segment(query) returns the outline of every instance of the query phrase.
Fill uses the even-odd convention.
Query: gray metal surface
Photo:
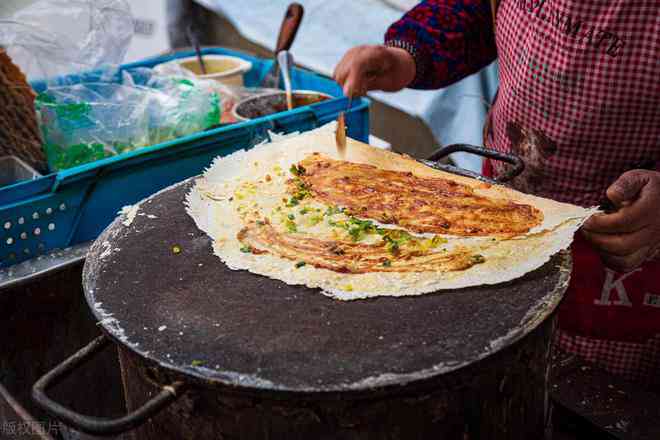
[[[0,159],[0,187],[11,185],[22,181],[34,179],[42,175],[16,156],[2,156]]]
[[[56,249],[45,254],[15,265],[5,268],[0,269],[0,293],[4,290],[16,287],[56,271],[64,269],[84,260],[90,247],[93,242],[87,242],[63,249]]]
[[[470,288],[415,297],[387,298],[349,302],[332,300],[314,289],[290,285],[244,271],[231,271],[213,254],[209,238],[197,228],[184,210],[183,199],[192,182],[188,181],[148,198],[127,217],[118,218],[99,238],[90,251],[84,270],[84,286],[87,300],[104,330],[146,360],[211,385],[239,387],[244,390],[303,393],[366,392],[431,380],[435,377],[474,363],[513,344],[529,333],[551,314],[561,299],[569,280],[570,258],[565,254],[557,255],[541,268],[514,282],[492,286]]]

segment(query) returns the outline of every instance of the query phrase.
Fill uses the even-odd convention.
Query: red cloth
[[[568,332],[599,339],[614,339],[619,341],[642,342],[660,333],[660,262],[656,261],[648,262],[640,268],[628,273],[618,273],[604,267],[598,255],[578,232],[572,247],[573,264],[574,268],[567,296],[560,307],[560,327]]]

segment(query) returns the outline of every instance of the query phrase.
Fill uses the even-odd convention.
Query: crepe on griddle
[[[343,206],[360,216],[386,223],[392,223],[418,233],[435,233],[468,236],[502,234],[515,235],[528,232],[543,221],[541,212],[529,204],[515,203],[506,199],[480,196],[470,186],[442,177],[419,177],[410,172],[383,170],[374,166],[330,159],[320,154],[313,154],[297,165],[307,171],[299,178],[310,187],[313,198],[334,206]]]
[[[228,267],[322,290],[326,294],[341,299],[413,295],[477,285],[498,283],[517,278],[543,265],[551,256],[570,245],[574,232],[594,211],[521,193],[502,187],[432,169],[408,157],[378,149],[351,139],[343,156],[337,152],[334,135],[335,123],[306,133],[292,136],[216,159],[187,196],[187,208],[197,225],[212,238],[214,251]]]

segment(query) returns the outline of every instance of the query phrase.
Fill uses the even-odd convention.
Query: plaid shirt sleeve
[[[490,6],[488,0],[428,0],[422,2],[404,15],[401,19],[390,26],[385,36],[385,45],[402,48],[411,53],[416,63],[417,75],[408,87],[420,89],[435,89],[447,86],[483,68],[497,57]]]

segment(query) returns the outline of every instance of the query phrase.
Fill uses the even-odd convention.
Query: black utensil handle
[[[200,45],[199,40],[192,27],[192,22],[187,28],[187,36],[189,40],[195,51],[197,58],[202,74],[207,75],[207,70],[203,58]]]
[[[275,54],[276,54],[283,50],[289,50],[291,47],[295,38],[304,14],[304,9],[302,5],[298,3],[291,3],[287,9],[280,28],[275,50]]]
[[[507,154],[494,150],[482,147],[475,146],[467,144],[453,144],[439,149],[430,156],[428,160],[435,162],[451,154],[458,152],[465,152],[481,156],[487,158],[508,163],[514,167],[494,180],[498,183],[504,183],[509,181],[522,173],[524,170],[525,165],[521,158],[515,155]],[[471,177],[473,173],[469,172]]]
[[[74,429],[93,435],[115,435],[125,432],[142,424],[172,403],[182,394],[183,383],[176,383],[163,387],[157,395],[135,411],[117,419],[109,419],[87,416],[75,412],[56,402],[47,396],[46,391],[59,383],[67,376],[73,373],[81,364],[85,363],[112,343],[104,336],[100,336],[89,344],[67,359],[37,381],[33,387],[32,392],[33,399],[39,406],[50,414]]]

